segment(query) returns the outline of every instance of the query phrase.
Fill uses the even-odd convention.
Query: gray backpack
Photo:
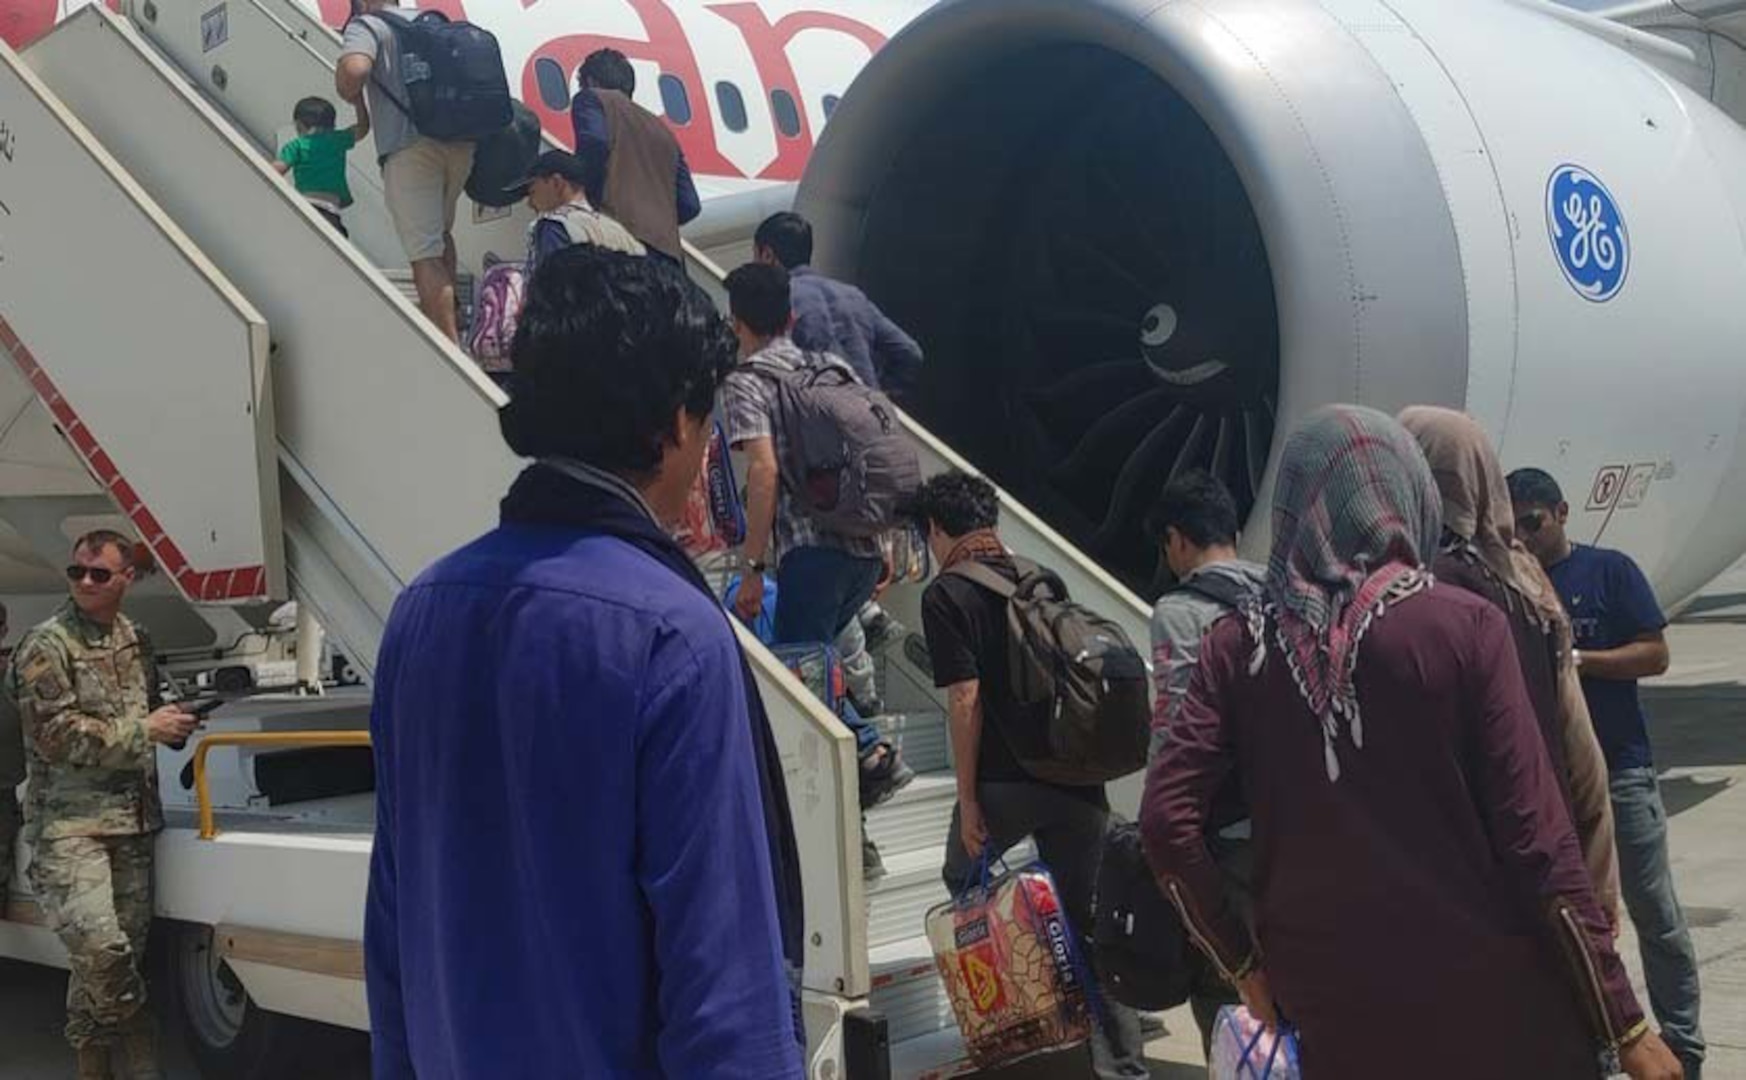
[[[778,464],[782,479],[804,515],[823,531],[848,537],[874,537],[898,524],[898,502],[921,484],[919,457],[899,424],[897,411],[884,394],[861,383],[843,362],[809,354],[807,366],[797,370],[764,362],[749,362],[747,369],[768,381],[775,391],[776,419],[783,434]]]
[[[984,563],[969,559],[946,570],[993,592],[1007,601],[1007,639],[1011,692],[1022,715],[1008,718],[1002,732],[1022,769],[1038,780],[1065,785],[1100,785],[1146,767],[1151,718],[1149,676],[1143,659],[1119,625],[1072,601],[1059,575],[1026,560],[1012,559],[1019,576],[1016,583]]]

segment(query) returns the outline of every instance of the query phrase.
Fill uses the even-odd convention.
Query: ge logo
[[[1565,164],[1554,171],[1547,187],[1547,218],[1552,244],[1564,275],[1580,295],[1593,302],[1606,302],[1618,294],[1628,276],[1630,257],[1629,233],[1615,198],[1600,180],[1581,166]]]

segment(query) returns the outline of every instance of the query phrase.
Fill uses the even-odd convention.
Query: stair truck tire
[[[259,1008],[215,948],[211,926],[183,923],[160,923],[165,945],[162,961],[168,998],[191,1055],[204,1080],[302,1080],[312,1074],[304,1067],[318,1061],[333,1063],[338,1056],[358,1056],[357,1047],[362,1046],[361,1072],[330,1065],[321,1072],[335,1077],[368,1076],[366,1036]],[[343,1044],[352,1054],[339,1054]]]

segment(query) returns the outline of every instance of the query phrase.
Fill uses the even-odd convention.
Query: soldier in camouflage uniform
[[[154,835],[162,828],[154,744],[184,741],[199,722],[176,706],[157,707],[155,664],[148,641],[119,608],[135,576],[131,540],[110,531],[80,538],[68,570],[73,599],[52,618],[29,632],[16,651],[7,681],[20,711],[28,768],[23,839],[33,849],[28,878],[49,923],[70,952],[67,1036],[78,1055],[80,1080],[111,1080],[111,1047],[121,1046],[131,1080],[160,1080],[152,1021],[147,1010],[143,963],[153,910],[151,880]]]
[[[15,840],[21,820],[21,810],[16,797],[16,788],[25,780],[26,768],[19,712],[5,680],[0,679],[0,918],[3,916],[15,864]],[[4,639],[9,629],[9,614],[4,604],[0,604],[0,639]]]

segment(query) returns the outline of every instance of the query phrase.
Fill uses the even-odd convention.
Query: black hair
[[[1174,528],[1190,542],[1200,548],[1235,544],[1240,526],[1239,513],[1235,500],[1226,486],[1205,470],[1194,469],[1174,478],[1164,487],[1144,522],[1145,534],[1155,543],[1163,543],[1167,529]]]
[[[790,270],[807,265],[812,261],[814,244],[812,226],[803,216],[793,212],[780,212],[764,220],[758,227],[754,236],[754,248],[771,250],[781,265]]]
[[[293,116],[295,123],[305,128],[322,131],[331,130],[336,126],[337,118],[335,106],[324,98],[312,96],[299,100],[294,107]]]
[[[603,48],[592,53],[584,60],[577,73],[578,85],[583,88],[595,88],[618,91],[629,97],[634,95],[636,84],[635,68],[621,51],[609,48]]]
[[[728,275],[725,282],[732,315],[746,325],[753,333],[765,337],[773,337],[786,332],[792,318],[792,306],[789,274],[784,268],[751,262],[740,267]]]
[[[693,418],[710,413],[718,387],[735,362],[737,342],[708,297],[675,266],[659,259],[626,255],[585,244],[564,249],[544,259],[532,279],[512,348],[511,400],[500,416],[503,437],[514,452],[524,457],[566,456],[620,475],[641,476],[655,472],[674,433],[674,416],[681,407]]]
[[[947,472],[931,477],[902,501],[900,513],[925,528],[930,524],[937,526],[949,537],[958,538],[973,532],[998,527],[999,503],[995,487],[986,478],[959,472]]]
[[[1512,502],[1518,509],[1529,506],[1555,507],[1565,501],[1561,488],[1555,478],[1545,471],[1537,468],[1522,468],[1509,473],[1507,482]]]

